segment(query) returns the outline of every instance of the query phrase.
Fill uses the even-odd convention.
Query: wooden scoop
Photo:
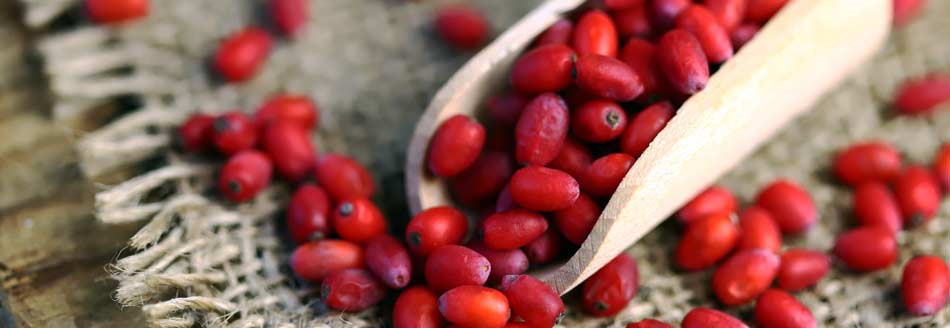
[[[891,0],[793,0],[760,31],[760,33],[712,76],[705,90],[690,97],[629,171],[607,205],[589,236],[576,253],[565,263],[533,272],[562,294],[572,289],[672,214],[692,197],[714,181],[795,117],[810,108],[819,96],[830,89],[873,54],[883,42],[891,24]],[[583,4],[584,0],[549,0],[531,12],[474,57],[453,76],[435,96],[416,126],[407,156],[406,183],[409,204],[414,215],[425,208],[453,204],[443,180],[431,175],[426,168],[426,152],[429,140],[441,122],[458,113],[476,117],[487,97],[506,86],[510,65],[542,31],[562,17]]]

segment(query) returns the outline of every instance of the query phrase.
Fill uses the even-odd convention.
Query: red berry
[[[783,233],[790,234],[799,234],[805,232],[817,222],[818,216],[817,210],[809,194],[803,188],[788,180],[781,179],[774,182],[764,188],[756,197],[756,205],[763,208],[768,211],[779,226]]]
[[[780,10],[784,7],[788,0],[747,0],[746,15],[746,20],[754,23],[763,24],[770,19]]]
[[[365,256],[368,269],[372,272],[388,287],[394,289],[400,289],[407,286],[412,276],[412,263],[409,253],[399,240],[389,235],[378,235],[368,241],[365,247]]]
[[[712,63],[720,63],[725,61],[732,57],[733,53],[733,48],[727,31],[709,9],[703,5],[695,4],[682,11],[676,20],[676,26],[693,34],[699,42],[707,59]]]
[[[651,20],[652,22],[661,29],[664,30],[671,28],[674,24],[675,20],[690,4],[690,0],[650,0]]]
[[[603,3],[606,8],[612,10],[624,9],[643,6],[645,0],[604,0]]]
[[[554,160],[559,153],[565,141],[569,126],[569,111],[563,99],[555,94],[551,93],[545,93],[536,97],[527,105],[516,126],[516,159],[517,163],[543,166]]]
[[[782,241],[781,231],[769,213],[765,210],[756,206],[753,206],[746,209],[740,214],[739,223],[740,235],[737,250],[761,249],[776,253],[780,250]]]
[[[826,275],[830,268],[830,260],[827,255],[822,252],[805,249],[790,249],[781,255],[781,263],[777,279],[777,284],[781,289],[789,291],[797,291],[814,285],[818,282]]]
[[[327,190],[333,200],[338,201],[346,198],[355,197],[372,197],[375,191],[375,185],[372,178],[367,169],[354,160],[346,156],[338,154],[324,154],[317,161],[315,167],[315,175],[320,184]]]
[[[257,142],[258,134],[252,121],[248,116],[243,113],[234,111],[226,113],[216,118],[213,123],[213,140],[216,147],[221,153],[228,155],[236,154],[241,151],[253,148]]]
[[[581,193],[576,202],[571,206],[565,209],[555,212],[553,218],[562,234],[573,244],[578,245],[583,243],[596,223],[602,211],[601,207],[593,199]]]
[[[439,297],[439,309],[442,315],[449,321],[462,327],[475,327],[496,328],[504,327],[509,319],[510,314],[509,303],[505,295],[499,291],[481,286],[460,286],[448,291]]]
[[[561,44],[566,45],[571,42],[571,37],[573,34],[574,26],[573,22],[567,19],[560,19],[545,30],[536,40],[533,47],[538,47],[551,44]]]
[[[946,305],[950,291],[950,272],[945,262],[939,257],[927,255],[921,255],[915,257],[906,264],[903,271],[901,286],[902,299],[905,307],[912,315],[927,316],[935,314]]]
[[[271,49],[271,38],[265,30],[255,27],[247,27],[229,36],[220,43],[213,59],[213,64],[217,72],[228,82],[242,82],[248,80],[254,76],[268,57]]]
[[[610,141],[620,136],[626,126],[627,121],[625,112],[621,107],[612,101],[600,100],[596,100],[587,103],[572,113],[571,121],[572,125],[571,128],[575,136],[582,140],[590,142],[605,142]]]
[[[393,310],[393,328],[441,328],[444,324],[444,320],[439,312],[438,305],[438,298],[433,292],[422,286],[415,286],[402,291],[395,302]]]
[[[542,215],[526,210],[513,210],[505,212],[497,213],[490,216],[482,223],[483,237],[483,241],[488,247],[498,250],[506,250],[515,249],[520,247],[526,245],[537,238],[548,229],[548,223]]]
[[[818,324],[808,308],[799,302],[795,297],[784,291],[775,289],[770,289],[762,293],[757,301],[754,310],[756,322],[763,328],[817,328]]]
[[[925,0],[893,0],[893,24],[896,26],[904,26],[915,18],[926,5],[927,1]]]
[[[316,104],[308,97],[303,95],[287,94],[279,94],[272,97],[260,106],[254,116],[254,120],[258,124],[259,128],[265,128],[267,125],[276,121],[290,121],[307,130],[312,130],[319,124],[319,110]],[[276,2],[287,1],[281,0],[272,0]]]
[[[580,193],[579,183],[567,173],[557,170],[539,166],[528,166],[518,170],[512,175],[509,186],[513,198],[518,205],[533,210],[550,212],[564,209],[574,204]]]
[[[548,229],[537,238],[522,248],[531,264],[537,265],[541,265],[549,263],[557,259],[565,247],[567,242],[556,229]]]
[[[149,11],[149,0],[84,0],[85,9],[91,19],[98,23],[120,23],[135,20],[148,15]]]
[[[575,85],[572,85],[565,89],[562,93],[565,100],[569,108],[577,108],[585,103],[601,98],[594,95],[590,92]]]
[[[514,315],[520,317],[529,325],[540,327],[552,327],[557,323],[564,312],[564,305],[558,293],[545,283],[531,276],[525,275],[507,275],[504,279],[500,289],[508,299]]]
[[[273,168],[269,159],[261,152],[254,150],[247,150],[232,156],[222,168],[218,178],[218,187],[221,193],[227,198],[232,201],[241,202],[248,200],[254,197],[270,183]]]
[[[940,188],[936,180],[931,171],[921,166],[911,166],[902,172],[896,179],[894,183],[894,192],[906,226],[916,226],[927,222],[933,218],[939,207],[941,198]]]
[[[387,223],[385,218],[381,211],[369,199],[363,198],[355,197],[342,200],[337,206],[332,216],[332,222],[334,229],[341,238],[350,241],[358,243],[365,243],[374,237],[386,233],[387,229]]]
[[[490,98],[487,103],[488,113],[493,122],[503,126],[514,126],[517,122],[524,108],[531,99],[528,95],[512,91],[509,91]]]
[[[575,65],[576,71],[575,81],[576,85],[594,95],[616,101],[630,101],[636,98],[644,92],[644,88],[636,72],[629,66],[616,58],[594,54],[580,56]]]
[[[674,29],[664,34],[658,44],[658,52],[659,64],[667,80],[679,92],[688,95],[692,95],[704,89],[709,79],[709,63],[699,41],[688,31],[681,29]]]
[[[626,328],[674,328],[673,326],[668,324],[664,322],[653,319],[644,319],[644,320],[627,324]]]
[[[502,212],[517,209],[519,208],[515,202],[511,194],[510,189],[507,184],[499,193],[495,206],[495,212]]]
[[[612,195],[634,163],[634,158],[629,155],[622,153],[614,153],[599,158],[590,165],[581,181],[583,185],[582,189],[589,194],[596,197],[608,197]]]
[[[636,261],[626,253],[622,253],[615,258],[585,281],[582,288],[582,304],[585,311],[596,316],[606,317],[614,315],[627,306],[630,300],[637,294],[639,275]]]
[[[852,187],[856,187],[864,183],[875,181],[885,183],[892,181],[899,174],[903,164],[899,154],[892,146],[882,142],[869,142],[854,144],[836,154],[833,164],[833,171],[838,178]]]
[[[178,147],[187,152],[196,152],[201,151],[207,148],[212,144],[214,136],[214,129],[213,127],[214,117],[206,114],[199,113],[191,115],[177,130],[177,132],[174,136],[174,142]]]
[[[551,168],[556,169],[567,173],[576,179],[580,179],[585,173],[587,169],[591,164],[593,160],[590,152],[586,146],[572,138],[567,138],[559,153],[555,159],[547,165]]]
[[[847,231],[838,236],[832,252],[850,268],[855,271],[868,272],[887,268],[897,260],[897,244],[893,233],[886,228],[878,226],[864,226]]]
[[[487,280],[491,269],[490,261],[482,255],[466,247],[457,245],[447,245],[438,248],[430,254],[426,260],[424,273],[428,285],[433,291],[442,292],[459,286],[468,285],[482,286]]]
[[[743,322],[723,312],[707,308],[694,308],[684,317],[681,328],[749,328]]]
[[[643,153],[659,133],[672,118],[675,113],[672,105],[668,102],[664,101],[651,105],[633,117],[622,135],[620,139],[620,148],[622,152],[637,158]]]
[[[475,207],[495,200],[498,194],[505,186],[515,169],[512,157],[508,154],[503,152],[484,152],[470,167],[450,180],[449,186],[454,197],[466,206]]]
[[[435,21],[435,27],[438,33],[444,41],[454,48],[462,50],[470,50],[478,48],[488,39],[491,32],[490,24],[480,11],[467,5],[458,4],[444,6],[437,11]]]
[[[424,257],[428,255],[437,248],[441,246],[460,243],[465,236],[468,230],[468,222],[464,214],[460,211],[454,208],[446,206],[441,206],[428,209],[421,212],[414,216],[407,226],[406,231],[406,239],[410,249],[415,254]]]
[[[324,279],[321,285],[321,298],[322,302],[332,309],[351,312],[358,312],[369,308],[380,302],[386,295],[385,287],[374,277],[367,271],[363,269],[348,269],[332,273]]]
[[[363,248],[352,242],[341,240],[320,240],[301,245],[295,249],[290,259],[291,267],[296,275],[302,279],[314,282],[318,282],[330,274],[341,270],[353,268],[361,268],[365,266]]]
[[[330,218],[331,202],[327,193],[319,186],[312,184],[304,184],[299,187],[290,200],[286,214],[286,218],[289,231],[293,240],[299,244],[309,241],[322,239],[328,236],[331,232],[330,225]]]
[[[572,46],[579,56],[594,54],[612,57],[616,57],[618,45],[618,36],[617,31],[612,20],[605,12],[598,10],[592,10],[583,14],[578,20],[573,33]]]
[[[934,175],[941,186],[943,190],[950,190],[950,143],[943,143],[935,157],[933,165]]]
[[[511,85],[518,91],[528,94],[559,91],[567,87],[572,82],[572,72],[574,68],[575,54],[571,48],[562,44],[551,44],[537,47],[523,54],[512,66],[510,76]]]
[[[741,24],[744,18],[746,7],[746,0],[705,0],[704,3],[709,10],[716,18],[722,27],[727,31],[733,31]]]
[[[628,65],[637,75],[644,88],[643,94],[647,95],[654,94],[658,92],[665,91],[668,87],[664,74],[658,64],[656,55],[657,51],[657,47],[650,42],[643,39],[633,38],[625,45],[621,51],[619,59]]]
[[[855,215],[862,224],[866,226],[873,225],[879,225],[887,228],[895,233],[900,231],[902,227],[902,221],[900,209],[894,195],[885,184],[878,182],[868,182],[860,186],[854,191],[853,200],[853,206]]]
[[[730,253],[737,243],[739,238],[739,231],[727,215],[712,215],[699,220],[688,226],[675,251],[675,259],[678,266],[683,269],[693,271],[708,268]]]
[[[309,19],[309,9],[306,0],[269,0],[268,3],[271,16],[274,23],[283,34],[293,38],[298,35],[300,31],[306,24]]]
[[[730,34],[730,39],[732,43],[734,48],[737,50],[741,48],[749,42],[760,30],[760,26],[753,24],[744,24],[735,28]]]
[[[771,285],[779,270],[779,257],[768,250],[755,249],[757,250],[742,250],[733,255],[715,270],[712,280],[713,289],[718,299],[727,306],[731,306],[743,304],[754,299]]]
[[[428,167],[433,174],[442,177],[449,177],[459,174],[473,164],[477,159],[485,143],[485,130],[482,125],[462,114],[458,114],[444,121],[434,133],[428,151]]]
[[[677,216],[681,224],[688,226],[693,222],[702,218],[713,215],[729,215],[737,210],[737,203],[735,198],[729,190],[723,187],[714,185],[709,187],[696,196],[679,210]]]
[[[653,28],[649,19],[649,14],[645,5],[642,4],[628,8],[611,12],[611,16],[615,24],[618,33],[621,39],[625,39],[633,37],[642,38],[650,37],[653,33]]]
[[[521,249],[501,250],[495,250],[488,247],[482,242],[471,242],[468,246],[475,251],[487,258],[491,266],[491,270],[487,282],[490,284],[498,284],[502,282],[502,278],[507,275],[517,275],[525,272],[529,266],[529,259]]]
[[[289,181],[300,181],[309,174],[316,160],[316,152],[307,131],[296,124],[285,121],[280,121],[269,125],[264,131],[261,141],[262,147],[272,160],[278,173]]]

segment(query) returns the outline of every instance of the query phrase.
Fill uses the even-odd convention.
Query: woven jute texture
[[[54,113],[60,118],[92,114],[103,104],[132,96],[135,101],[128,113],[84,137],[79,146],[85,173],[94,178],[120,168],[145,167],[139,177],[106,187],[96,195],[98,215],[105,222],[146,221],[122,257],[110,268],[120,284],[114,298],[124,305],[141,306],[155,327],[227,326],[314,327],[383,326],[389,304],[358,314],[327,312],[317,302],[312,287],[294,281],[285,262],[290,249],[278,228],[287,191],[279,186],[267,190],[252,203],[234,206],[213,194],[214,160],[184,157],[169,150],[169,130],[194,111],[220,112],[236,108],[251,111],[266,97],[280,90],[310,94],[319,104],[323,114],[316,140],[322,151],[343,152],[370,166],[381,189],[377,197],[395,226],[406,221],[401,165],[411,128],[434,92],[468,56],[451,50],[436,40],[430,27],[431,10],[441,1],[408,2],[393,0],[311,0],[312,20],[299,40],[280,40],[262,73],[243,85],[224,85],[207,70],[207,58],[222,37],[246,24],[264,24],[260,2],[209,0],[155,0],[148,19],[113,29],[73,21],[78,12],[76,0],[23,0],[27,24],[49,33],[38,44],[54,94]],[[908,162],[928,163],[942,140],[950,140],[950,109],[927,118],[897,117],[887,105],[898,83],[904,78],[935,70],[950,71],[950,1],[933,0],[920,20],[894,32],[879,56],[816,105],[814,111],[800,118],[720,181],[748,204],[758,189],[777,177],[788,177],[803,184],[813,196],[821,214],[820,225],[801,238],[786,238],[786,245],[829,250],[835,235],[853,224],[849,190],[835,183],[827,172],[833,151],[855,141],[875,139],[890,141],[903,151]],[[950,309],[929,318],[912,318],[901,313],[898,289],[902,264],[918,253],[950,258],[950,202],[945,202],[936,218],[926,226],[900,233],[900,263],[887,270],[870,274],[852,274],[838,264],[818,286],[796,294],[825,327],[943,327],[950,323]],[[673,269],[669,256],[679,232],[675,224],[664,224],[629,250],[639,261],[641,290],[630,306],[614,318],[595,319],[579,313],[574,296],[567,297],[569,312],[561,327],[617,327],[649,316],[676,324],[694,306],[717,306],[709,290],[709,272],[686,274]],[[512,23],[539,1],[480,0],[470,2],[486,11],[497,31]],[[749,306],[728,311],[752,323]]]

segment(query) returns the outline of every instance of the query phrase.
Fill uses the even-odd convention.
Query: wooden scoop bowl
[[[587,239],[567,262],[532,272],[562,294],[572,289],[672,214],[692,197],[714,181],[795,117],[810,108],[819,96],[830,89],[873,54],[883,42],[891,24],[891,0],[793,0],[762,29],[759,34],[712,76],[705,90],[690,97],[629,171],[605,208]],[[442,121],[458,113],[476,117],[488,97],[506,85],[510,66],[540,33],[560,18],[583,5],[584,0],[548,0],[531,12],[470,60],[437,93],[416,126],[407,156],[406,181],[408,200],[413,214],[430,207],[453,204],[444,182],[426,171],[426,153],[430,138]]]

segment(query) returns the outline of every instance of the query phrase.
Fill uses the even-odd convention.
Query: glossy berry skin
[[[537,47],[525,53],[513,64],[510,74],[510,82],[514,89],[522,93],[533,94],[547,92],[556,92],[565,88],[571,83],[575,57],[574,51],[568,46],[561,44],[552,44]]]
[[[586,55],[595,54],[610,57],[616,57],[618,48],[618,37],[616,29],[612,20],[605,12],[598,10],[592,10],[583,14],[578,20],[573,33],[572,43],[572,47],[581,58]]]
[[[620,139],[620,150],[634,158],[638,158],[646,150],[649,145],[672,118],[675,113],[672,105],[668,102],[664,101],[651,105],[633,117],[622,135]]]
[[[690,4],[690,0],[650,0],[650,5],[651,21],[662,30],[666,30],[674,25],[676,19]]]
[[[727,30],[722,26],[714,15],[703,5],[694,4],[683,10],[676,20],[676,24],[677,28],[683,29],[693,34],[699,42],[709,62],[714,63],[720,63],[725,61],[732,57],[733,53],[733,48]]]
[[[496,213],[490,216],[482,223],[483,239],[485,245],[492,249],[501,250],[506,250],[515,249],[526,245],[537,238],[548,229],[548,223],[542,215],[526,210],[511,210],[511,211]]]
[[[618,33],[621,39],[636,38],[644,38],[649,37],[653,34],[654,30],[649,18],[649,13],[647,7],[643,4],[615,11],[610,11]]]
[[[719,266],[713,274],[712,283],[713,289],[719,301],[728,306],[740,305],[753,300],[770,286],[778,273],[780,258],[772,252],[766,250],[756,249],[754,250],[745,250],[737,252]]]
[[[483,152],[481,156],[467,169],[449,181],[449,187],[453,196],[463,204],[473,208],[495,200],[498,194],[505,186],[515,169],[512,156],[503,152]]]
[[[730,39],[732,43],[734,48],[737,51],[745,45],[754,38],[754,37],[759,31],[761,27],[759,25],[751,24],[742,24],[734,29],[730,34]]]
[[[435,13],[435,28],[439,35],[446,43],[455,48],[461,50],[471,50],[479,48],[488,39],[491,32],[490,24],[481,12],[475,8],[461,4],[454,4],[442,7]]]
[[[393,328],[441,328],[444,324],[444,320],[439,312],[437,295],[423,286],[414,286],[402,291],[395,302],[393,310]]]
[[[681,327],[684,328],[749,328],[743,322],[723,312],[707,308],[700,308],[702,307],[691,310],[684,318]]]
[[[228,199],[235,202],[243,202],[251,199],[255,196],[269,184],[271,179],[273,167],[268,157],[259,151],[253,150],[247,150],[232,156],[222,168],[218,177],[218,187],[220,192]]]
[[[425,210],[417,214],[411,220],[406,228],[406,239],[410,249],[415,254],[422,257],[427,256],[438,247],[453,244],[460,244],[468,229],[468,222],[464,214],[460,211],[454,208],[447,206],[441,206]]]
[[[317,161],[315,165],[315,175],[321,186],[325,188],[335,202],[351,197],[372,197],[375,191],[375,184],[368,170],[356,161],[344,155],[331,153],[322,155]]]
[[[319,186],[312,184],[304,184],[297,189],[289,202],[286,215],[287,225],[292,238],[298,244],[313,240],[319,240],[325,238],[331,233],[330,224],[330,213],[332,204],[327,193]]]
[[[517,122],[524,108],[532,98],[524,94],[512,91],[508,91],[492,97],[487,101],[486,106],[488,110],[488,115],[494,123],[507,127],[514,126]]]
[[[518,170],[513,174],[509,184],[510,191],[514,200],[518,205],[528,209],[539,211],[555,211],[564,209],[574,204],[580,193],[580,187],[577,181],[567,173],[557,170],[539,166],[528,166]]]
[[[217,73],[225,80],[229,82],[243,82],[248,80],[256,74],[267,59],[271,50],[272,44],[271,38],[265,30],[255,27],[247,27],[236,32],[222,41],[214,55],[213,65]]]
[[[556,158],[548,164],[548,167],[562,171],[569,174],[576,179],[580,179],[584,174],[588,166],[590,166],[593,160],[590,152],[585,145],[572,138],[568,137],[565,142]]]
[[[392,289],[400,289],[406,287],[410,281],[412,276],[412,262],[408,251],[402,243],[397,239],[388,235],[378,235],[366,242],[365,251],[366,263],[368,268],[383,284]]]
[[[276,27],[285,35],[289,37],[296,37],[305,26],[309,19],[309,8],[306,0],[268,0],[268,6],[271,17]]]
[[[84,0],[84,5],[86,12],[92,20],[98,23],[105,23],[110,24],[121,23],[135,20],[147,16],[149,11],[150,0]]]
[[[548,264],[558,258],[562,254],[567,242],[556,229],[548,229],[537,238],[522,248],[530,263],[536,265]]]
[[[466,247],[457,245],[445,245],[432,252],[426,260],[424,272],[428,286],[435,292],[443,292],[456,287],[466,285],[482,286],[487,280],[491,269],[490,261],[482,255]]]
[[[322,302],[332,309],[350,312],[358,312],[369,308],[380,302],[386,296],[386,288],[369,272],[363,269],[348,269],[332,273],[324,279],[321,285],[321,298]]]
[[[198,152],[206,149],[212,144],[214,135],[213,125],[214,117],[210,115],[199,113],[192,115],[184,122],[178,128],[174,137],[174,142],[177,147],[187,152]]]
[[[304,244],[296,248],[290,258],[290,265],[296,275],[305,280],[313,282],[319,282],[329,274],[346,269],[365,267],[363,248],[358,244],[343,240],[333,240],[325,239]]]
[[[618,105],[615,102],[603,100],[596,100],[587,103],[572,113],[571,121],[572,125],[571,129],[576,137],[582,140],[590,142],[606,142],[614,139],[620,136],[626,126],[627,121],[625,111]]]
[[[765,187],[756,197],[756,205],[768,211],[779,226],[783,233],[788,234],[799,234],[804,232],[814,225],[817,221],[818,217],[818,212],[808,192],[798,185],[788,180],[780,179]]]
[[[638,288],[639,274],[636,261],[625,253],[621,253],[583,283],[581,300],[584,310],[592,315],[602,317],[613,316],[627,306],[630,300],[636,295]]]
[[[536,40],[533,47],[538,47],[551,44],[561,44],[566,45],[570,43],[574,28],[574,22],[565,18],[559,20],[546,29]]]
[[[705,0],[703,2],[708,9],[716,18],[720,24],[727,32],[735,30],[742,22],[744,18],[746,7],[746,0]]]
[[[582,186],[582,190],[591,195],[597,197],[608,197],[612,195],[634,163],[634,159],[629,155],[622,153],[614,153],[599,158],[592,163],[581,180]]]
[[[553,218],[559,230],[566,239],[575,245],[579,245],[583,243],[596,223],[602,211],[600,205],[591,198],[582,193],[573,205],[560,211],[555,212]]]
[[[258,133],[252,120],[246,114],[235,111],[226,113],[216,118],[213,123],[213,141],[217,150],[226,155],[232,155],[244,150],[252,149],[257,144]]]
[[[284,178],[290,181],[300,181],[309,175],[316,160],[316,151],[307,131],[296,124],[286,121],[279,121],[267,126],[261,138],[261,146],[273,161],[276,171]]]
[[[362,244],[379,235],[387,233],[387,223],[385,217],[372,201],[366,198],[355,197],[342,200],[337,206],[332,215],[332,222],[335,232],[343,239]]]
[[[494,289],[478,286],[459,286],[439,296],[439,309],[444,318],[452,323],[462,327],[493,328],[500,328],[505,327],[510,315],[509,303],[506,296],[501,292]]]
[[[805,249],[789,249],[781,255],[781,263],[777,279],[777,286],[782,289],[788,291],[797,291],[815,285],[826,275],[830,268],[831,263],[829,257],[823,252]]]
[[[737,201],[731,192],[727,189],[723,187],[714,185],[709,187],[697,195],[679,210],[677,214],[677,218],[682,225],[688,226],[693,222],[702,218],[713,215],[729,215],[737,210]]]
[[[893,233],[886,228],[878,226],[867,226],[853,229],[840,234],[836,240],[833,251],[834,255],[852,270],[862,272],[869,272],[884,269],[892,265],[897,259],[897,244]]]
[[[915,257],[906,264],[903,271],[901,285],[901,293],[904,306],[910,314],[918,316],[926,316],[935,314],[946,305],[950,291],[950,272],[945,261],[938,257],[927,255],[921,255]]]
[[[755,319],[759,326],[766,328],[818,328],[816,320],[809,309],[798,301],[795,297],[784,291],[776,289],[769,289],[762,293],[756,303],[754,311],[755,315]]]
[[[760,24],[764,24],[776,14],[780,10],[784,7],[788,0],[747,0],[746,13],[746,20],[752,22]]]
[[[709,79],[709,62],[706,57],[701,44],[694,35],[684,29],[674,29],[664,34],[658,44],[658,62],[667,80],[675,90],[683,94],[692,95],[704,89]]]
[[[643,94],[646,95],[654,94],[658,92],[666,92],[668,88],[668,84],[665,80],[664,74],[659,66],[656,55],[657,51],[657,47],[652,43],[644,39],[638,38],[631,38],[620,52],[619,59],[628,65],[635,72],[643,86]]]
[[[254,120],[259,128],[265,128],[267,125],[277,121],[289,121],[294,123],[306,130],[312,130],[319,124],[319,107],[308,97],[303,95],[291,94],[279,94],[270,98],[260,106],[254,116]]]
[[[504,277],[500,290],[505,294],[509,301],[510,306],[514,315],[522,318],[524,322],[532,326],[543,327],[551,327],[555,325],[564,311],[564,304],[558,293],[545,283],[529,275],[509,275]]]
[[[768,212],[756,206],[752,206],[742,211],[739,217],[740,238],[737,246],[737,250],[742,250],[761,249],[776,253],[780,250],[782,243],[781,231]]]
[[[899,206],[894,195],[885,184],[878,182],[869,182],[859,186],[854,192],[853,197],[853,206],[855,215],[862,225],[866,226],[873,225],[879,225],[887,228],[895,233],[899,232],[902,228],[903,223]]]
[[[644,88],[635,71],[628,65],[616,58],[595,54],[581,55],[575,64],[576,72],[575,81],[576,85],[596,96],[616,101],[630,101],[643,94]]]
[[[643,6],[646,0],[604,0],[603,3],[606,8],[610,10],[617,10]]]
[[[493,285],[501,283],[504,276],[509,275],[517,275],[525,272],[529,266],[529,259],[521,249],[503,250],[495,250],[488,247],[481,241],[469,243],[468,247],[487,258],[491,266],[491,270],[487,282]]]
[[[933,167],[934,175],[943,190],[946,191],[950,190],[950,143],[943,143],[935,156]]]
[[[552,93],[544,93],[534,98],[526,107],[518,121],[515,131],[516,148],[515,146],[516,162],[522,164],[544,166],[556,158],[564,144],[568,131],[570,114],[566,104],[560,96]]]
[[[940,188],[936,180],[931,171],[924,167],[920,166],[911,166],[902,172],[896,179],[893,186],[898,205],[900,206],[901,212],[905,225],[910,226],[915,226],[926,223],[931,220],[938,210],[941,197]]]
[[[645,319],[638,322],[634,322],[627,324],[626,328],[674,328],[673,326],[661,321],[653,319]]]
[[[833,163],[833,171],[838,179],[853,187],[869,182],[877,182],[888,183],[898,176],[903,165],[900,155],[892,146],[883,142],[871,141],[852,145],[836,154]]]
[[[705,269],[711,266],[730,253],[739,241],[739,231],[727,215],[712,215],[699,220],[688,226],[675,251],[675,261],[680,268],[690,271]]]
[[[430,171],[438,177],[450,177],[461,173],[476,161],[484,145],[486,136],[484,126],[462,114],[458,114],[450,118],[441,124],[432,137],[428,150],[428,166]]]
[[[905,25],[914,19],[925,6],[926,6],[927,0],[893,0],[893,25],[899,27]]]

